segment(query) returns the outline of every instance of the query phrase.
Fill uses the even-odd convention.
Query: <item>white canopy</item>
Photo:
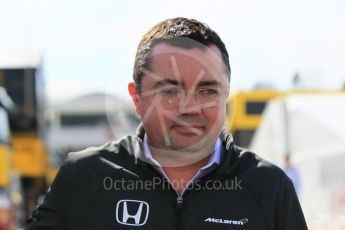
[[[274,100],[268,104],[264,112],[262,122],[255,134],[252,142],[250,148],[264,157],[281,165],[282,156],[288,152],[291,153],[296,161],[304,161],[319,157],[332,156],[330,155],[345,153],[345,93],[304,93],[299,94],[293,94],[280,98]]]
[[[323,226],[331,221],[338,226],[344,226],[345,220],[345,204],[344,200],[345,196],[345,93],[311,93],[293,94],[274,100],[268,104],[264,113],[262,123],[254,136],[250,149],[257,153],[264,158],[282,167],[285,153],[290,153],[292,157],[292,165],[298,169],[302,184],[300,197],[301,203],[310,226]]]

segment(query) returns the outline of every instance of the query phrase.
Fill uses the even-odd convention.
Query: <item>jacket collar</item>
[[[214,170],[214,172],[210,174],[210,179],[223,179],[227,178],[232,175],[235,175],[239,164],[240,163],[239,159],[239,155],[236,149],[237,148],[234,144],[233,138],[229,130],[225,126],[221,132],[219,138],[222,142],[223,151],[223,158],[221,164],[217,166]],[[140,123],[136,131],[136,135],[134,137],[129,137],[131,141],[129,140],[125,141],[126,148],[130,155],[134,155],[135,163],[139,168],[135,168],[138,170],[140,168],[145,169],[146,173],[142,174],[146,177],[150,177],[158,174],[157,172],[148,166],[150,165],[146,160],[145,156],[143,153],[144,147],[143,147],[145,131],[143,127],[142,123]]]
[[[145,159],[143,155],[143,145],[145,133],[145,131],[142,123],[140,123],[136,131],[136,138],[138,142],[139,146],[140,152],[136,152],[134,153],[135,157],[141,159],[141,160]],[[219,137],[220,141],[221,139],[222,144],[225,149],[225,151],[229,151],[234,144],[233,139],[233,137],[229,130],[224,126]]]
[[[224,126],[221,132],[220,137],[219,137],[223,144],[226,148],[228,150],[233,143],[233,137],[229,130]],[[138,139],[142,142],[143,142],[145,133],[145,131],[142,123],[141,122],[137,128],[136,133],[137,139]]]

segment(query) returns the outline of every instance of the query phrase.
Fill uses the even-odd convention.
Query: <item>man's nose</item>
[[[195,92],[191,92],[189,93],[180,99],[179,106],[179,112],[183,114],[194,114],[199,113],[201,112],[201,108],[200,104],[197,100],[195,96]]]

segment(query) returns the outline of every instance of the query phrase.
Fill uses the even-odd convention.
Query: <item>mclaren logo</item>
[[[126,225],[137,226],[141,226],[145,224],[147,220],[149,212],[149,206],[147,202],[136,200],[119,200],[116,206],[116,221],[121,224]]]
[[[248,221],[247,217],[240,220],[232,220],[222,219],[212,218],[208,218],[204,220],[206,222],[222,224],[239,225],[243,225],[247,223]]]

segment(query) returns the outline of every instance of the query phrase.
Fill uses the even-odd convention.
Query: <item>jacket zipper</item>
[[[176,201],[176,228],[177,230],[181,230],[182,220],[181,222],[183,207],[183,199],[182,195],[178,195]]]

